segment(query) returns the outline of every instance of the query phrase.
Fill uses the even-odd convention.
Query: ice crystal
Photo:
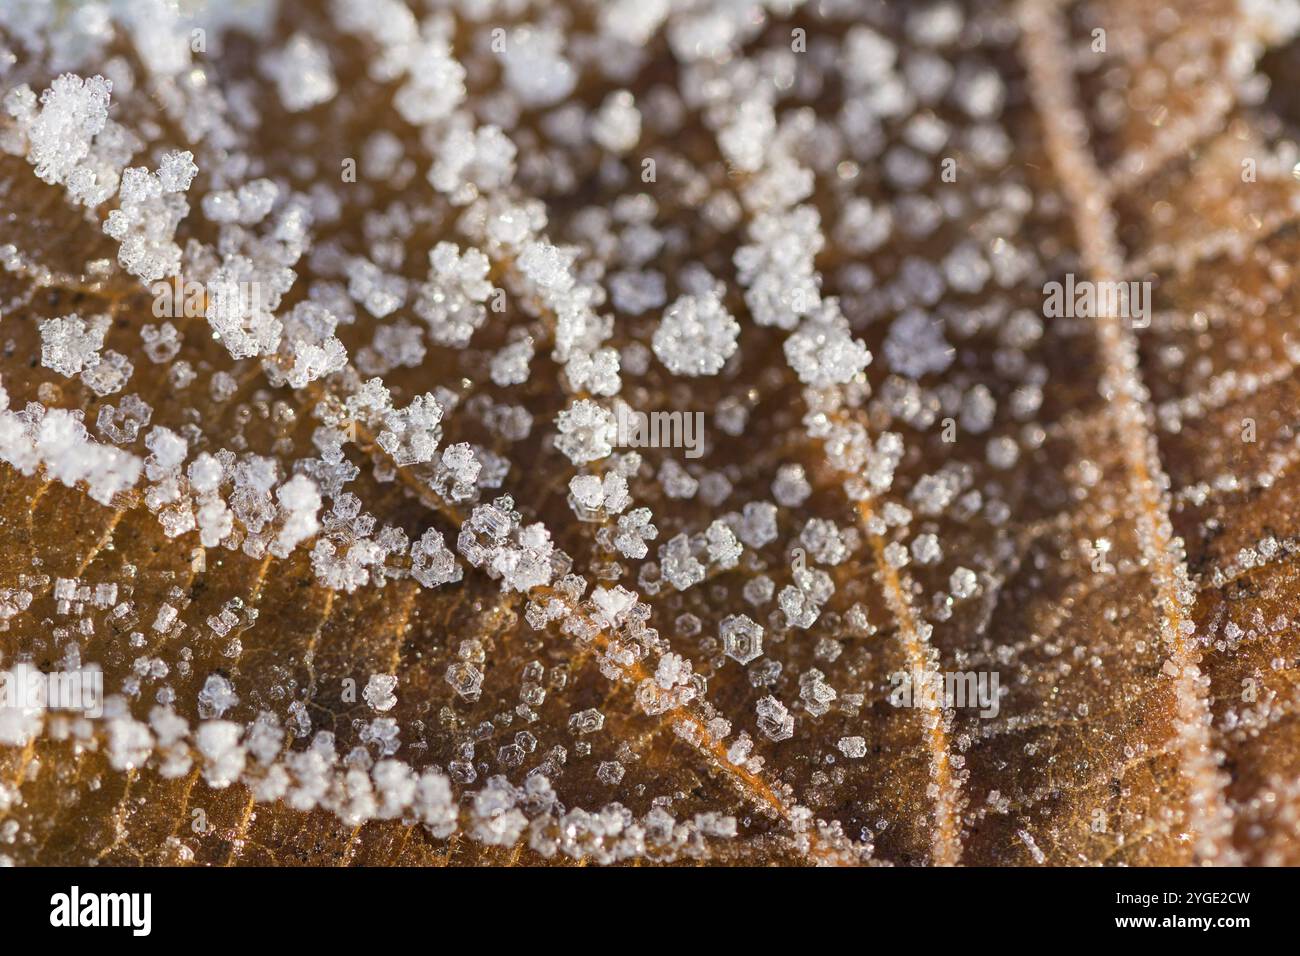
[[[710,293],[703,296],[684,296],[675,301],[668,309],[654,334],[653,348],[656,355],[670,371],[680,375],[695,376],[718,374],[727,359],[736,351],[740,328],[734,318],[726,311],[716,293]]]
[[[110,323],[109,316],[94,316],[88,322],[75,315],[43,321],[40,326],[41,340],[41,364],[63,375],[70,377],[99,363],[101,349]]]
[[[263,58],[263,71],[276,82],[281,102],[288,111],[299,112],[330,100],[337,94],[337,84],[331,67],[327,48],[306,35],[299,33],[292,36],[282,50],[272,52]]]
[[[556,447],[575,464],[589,463],[608,457],[613,451],[612,441],[615,437],[615,418],[611,412],[592,401],[583,399],[576,401],[558,415],[556,422],[557,432]]]
[[[763,629],[745,614],[727,616],[720,624],[720,634],[726,654],[741,664],[747,664],[758,658],[762,653],[762,643]]]

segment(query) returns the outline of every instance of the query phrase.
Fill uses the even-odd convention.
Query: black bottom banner
[[[1297,870],[1125,869],[871,869],[852,871],[757,869],[402,869],[295,870],[253,869],[0,869],[0,911],[7,929],[24,934],[95,934],[118,945],[148,942],[191,944],[216,929],[226,941],[373,944],[377,933],[407,932],[432,923],[448,943],[533,937],[540,928],[554,945],[570,927],[587,938],[623,939],[639,924],[653,936],[679,923],[695,948],[715,927],[719,946],[734,945],[736,931],[765,928],[870,931],[870,939],[963,932],[1010,934],[1033,940],[1095,938],[1184,939],[1189,933],[1228,943],[1240,934],[1262,929],[1276,933],[1294,924]]]

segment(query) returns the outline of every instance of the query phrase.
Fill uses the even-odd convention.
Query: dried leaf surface
[[[682,378],[652,356],[641,374],[624,370],[621,396],[637,409],[706,412],[706,455],[648,447],[629,491],[654,513],[659,545],[772,495],[782,466],[802,466],[810,494],[778,509],[778,536],[682,592],[605,547],[598,522],[577,521],[566,499],[577,468],[553,446],[555,415],[583,393],[551,357],[556,315],[513,292],[463,349],[430,344],[419,364],[382,373],[399,402],[443,385],[461,398],[444,420],[442,446],[469,441],[510,461],[499,490],[550,534],[592,584],[638,590],[660,641],[638,661],[614,661],[610,627],[579,637],[525,621],[527,603],[555,592],[507,593],[479,568],[432,590],[405,575],[350,591],[321,584],[306,546],[283,559],[166,535],[140,486],[103,504],[49,476],[0,464],[0,608],[28,593],[30,605],[4,612],[0,662],[57,670],[73,645],[137,721],[163,701],[197,729],[204,683],[221,674],[240,698],[222,717],[248,728],[262,711],[309,723],[286,737],[279,765],[331,733],[338,759],[313,810],[253,797],[268,768],[250,758],[239,782],[211,786],[199,750],[186,773],[165,773],[159,747],[130,768],[114,767],[114,719],[79,728],[53,718],[24,746],[0,746],[0,855],[20,864],[416,865],[596,862],[1054,864],[1299,863],[1300,755],[1296,725],[1296,360],[1295,44],[1228,2],[1052,4],[961,4],[956,37],[934,41],[914,4],[837,4],[771,12],[740,50],[754,77],[778,77],[776,107],[792,162],[810,170],[825,246],[815,257],[821,297],[834,296],[874,360],[854,382],[813,393],[786,364],[785,331],[754,322],[732,257],[749,239],[755,173],[729,166],[709,105],[691,101],[673,124],[659,92],[731,73],[712,62],[683,63],[669,40],[680,13],[642,45],[621,76],[586,65],[570,100],[589,111],[625,88],[643,110],[642,138],[624,157],[546,130],[544,109],[525,109],[510,132],[520,149],[516,193],[544,201],[552,240],[581,246],[580,265],[601,289],[621,270],[658,269],[675,299],[688,263],[708,268],[741,326],[738,350],[716,377]],[[0,375],[11,405],[82,409],[91,431],[102,406],[135,393],[196,452],[226,448],[275,458],[284,477],[314,455],[315,408],[356,388],[353,368],[299,389],[272,383],[259,359],[233,359],[200,317],[175,320],[184,342],[169,363],[149,360],[139,330],[154,319],[152,294],[117,265],[118,246],[98,226],[108,209],[76,209],[20,155],[0,158]],[[201,60],[212,85],[248,97],[232,148],[249,152],[248,176],[325,189],[341,203],[336,222],[319,223],[281,312],[304,299],[313,281],[341,281],[337,259],[396,245],[394,273],[419,284],[438,240],[465,242],[455,207],[423,178],[434,150],[393,108],[394,86],[366,74],[376,44],[342,32],[324,7],[285,3],[267,36],[228,35],[221,57]],[[397,466],[364,430],[345,448],[363,510],[415,539],[434,526],[453,544],[473,505],[446,501],[423,466]],[[105,397],[42,366],[40,321],[70,314],[112,316],[105,343],[135,364],[129,385]],[[405,765],[450,774],[455,832],[435,834],[408,808],[386,820],[368,780],[385,749],[374,721],[391,717]],[[277,45],[298,29],[328,48],[341,93],[306,112],[287,112],[258,66],[261,44]],[[179,238],[215,244],[218,230],[199,212],[207,149],[167,106],[166,86],[114,97],[113,116],[159,148],[193,148],[200,173]],[[1152,283],[1150,327],[1119,317],[1043,317],[1044,284],[1065,277]],[[891,705],[892,674],[920,669],[999,675],[999,711]],[[809,411],[836,425],[902,438],[903,454],[888,486],[861,497]],[[804,562],[826,572],[835,588],[810,628],[792,627],[772,596],[755,605],[744,592],[762,574],[781,592]],[[453,15],[452,35],[480,121],[502,81],[485,46],[493,24]],[[907,105],[868,124],[852,111],[869,94],[887,97],[886,77],[861,78],[864,28],[892,45]],[[339,183],[337,167],[383,129],[418,171]],[[641,695],[669,653],[692,663],[698,695],[685,706],[648,714]],[[527,382],[496,386],[488,364],[516,329],[539,343]],[[720,501],[668,496],[659,465],[669,457],[730,487]],[[744,665],[723,654],[719,626],[740,612],[765,626],[763,657]],[[614,347],[649,346],[663,308],[634,313],[606,302]],[[363,310],[338,332],[354,364],[380,328],[418,320],[408,303],[380,320]],[[55,597],[56,580],[117,585],[132,618]],[[523,406],[535,419],[528,438],[508,442],[484,420],[492,402]],[[624,202],[647,193],[662,246],[642,255]],[[810,518],[835,522],[849,553],[832,565],[807,544]],[[5,80],[43,89],[60,70],[28,49]],[[770,695],[795,717],[790,738],[770,740],[755,717]],[[396,675],[396,705],[380,713],[360,693],[372,675]],[[847,213],[858,199],[893,215],[877,242]],[[484,675],[475,701],[455,693],[447,669],[470,660]],[[600,32],[596,5],[575,4],[560,15],[575,37]],[[723,434],[715,414],[724,401],[750,410],[743,434]],[[226,636],[207,623],[237,597],[249,611]],[[149,84],[129,37],[105,48]],[[597,732],[575,734],[570,718],[594,707],[604,718]],[[947,68],[957,77],[929,104],[915,94]],[[935,535],[943,556],[930,564],[916,559],[918,535]],[[909,311],[938,323],[939,344],[905,325]],[[823,714],[802,691],[821,683],[837,694]],[[184,627],[161,634],[150,626],[168,605]],[[498,257],[491,280],[510,287],[516,264]],[[233,375],[238,391],[214,398],[216,374]],[[943,144],[922,149],[932,120],[942,123]],[[641,158],[656,159],[657,182],[640,182]],[[179,387],[168,365],[179,360],[195,373]],[[793,30],[805,30],[808,53],[790,53]],[[956,159],[956,183],[937,174],[943,157]],[[859,736],[866,752],[851,757],[839,742]],[[753,752],[731,751],[743,730]]]

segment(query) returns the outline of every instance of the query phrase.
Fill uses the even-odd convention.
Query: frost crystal
[[[514,510],[513,500],[505,495],[491,504],[477,506],[463,526],[456,547],[472,566],[485,569],[490,576],[501,580],[503,588],[523,592],[550,583],[555,572],[554,563],[556,557],[549,533],[541,523],[523,526],[519,513]]]
[[[463,348],[486,319],[487,311],[484,303],[492,291],[491,283],[487,280],[490,264],[486,256],[474,248],[461,253],[454,243],[444,241],[438,243],[429,254],[430,269],[427,281],[418,287],[414,310],[428,325],[430,338],[439,345]]]
[[[522,384],[529,379],[529,366],[534,356],[534,346],[531,338],[524,338],[502,348],[493,358],[490,375],[494,383],[503,386]]]
[[[951,365],[955,353],[944,338],[942,327],[936,320],[917,310],[909,310],[900,315],[891,325],[883,348],[890,367],[900,374],[916,379],[928,374],[943,372]]]
[[[658,536],[658,529],[651,523],[652,515],[649,509],[644,507],[635,509],[618,519],[618,533],[614,540],[615,545],[625,557],[640,559],[646,557],[648,550],[647,541],[655,540]]]
[[[398,682],[398,677],[390,675],[375,674],[370,676],[363,692],[363,697],[369,706],[377,711],[384,712],[390,710],[397,703],[397,698],[394,692]]]
[[[796,332],[786,339],[784,348],[787,360],[802,382],[813,387],[822,388],[850,382],[866,368],[873,357],[862,342],[851,337],[846,320],[839,314],[836,299],[827,299],[815,316],[805,319]]]
[[[293,388],[304,388],[307,384],[344,368],[346,364],[346,353],[340,341],[333,335],[338,321],[329,311],[315,302],[308,301],[297,304],[283,319],[283,338],[280,345],[281,351],[291,358],[292,366],[283,377]]]
[[[837,747],[846,758],[853,759],[859,759],[865,756],[867,751],[866,742],[864,738],[860,736],[847,736],[841,738],[838,742]]]
[[[408,465],[431,461],[441,437],[440,423],[443,415],[443,407],[432,393],[414,396],[410,405],[402,409],[388,410],[383,416],[384,427],[376,439],[379,446],[392,457],[397,466]]]
[[[954,597],[960,600],[970,597],[976,593],[978,586],[978,580],[976,574],[968,568],[958,567],[951,575],[949,585]]]
[[[321,505],[321,497],[315,482],[303,475],[296,475],[278,489],[276,493],[283,522],[271,550],[277,557],[287,557],[294,547],[316,534],[320,526],[317,516]]]
[[[679,591],[686,590],[703,580],[705,575],[705,567],[695,558],[690,537],[683,533],[673,538],[659,548],[659,561],[663,577]]]
[[[716,293],[711,292],[700,296],[684,296],[676,300],[665,314],[654,334],[653,352],[667,368],[676,374],[691,376],[716,375],[727,359],[736,351],[740,326],[725,309]]]
[[[616,472],[608,472],[602,477],[587,475],[574,476],[570,481],[571,504],[579,518],[583,520],[601,520],[605,517],[621,513],[631,502],[626,479]]]
[[[433,587],[462,580],[463,572],[455,560],[454,554],[448,549],[442,536],[435,528],[429,528],[411,547],[412,575],[423,587]]]
[[[280,99],[286,109],[292,112],[303,111],[333,98],[338,90],[331,66],[327,49],[303,33],[293,35],[283,49],[263,57],[263,68],[267,75],[276,81]]]
[[[617,91],[608,95],[592,122],[592,135],[596,142],[612,153],[626,153],[635,146],[641,135],[641,114],[637,109],[632,94],[626,91]]]
[[[204,759],[203,777],[209,786],[219,789],[230,786],[237,781],[245,766],[247,755],[240,743],[242,732],[241,726],[229,721],[211,720],[201,724],[196,735],[196,747]]]
[[[757,324],[791,330],[820,303],[818,284],[813,268],[813,259],[824,243],[819,227],[819,215],[811,206],[802,206],[786,215],[766,213],[756,217],[750,229],[752,243],[737,250],[735,257],[739,280],[746,288],[745,299]]]
[[[99,74],[85,79],[72,74],[63,74],[55,79],[49,88],[40,95],[40,111],[33,113],[30,101],[21,110],[9,109],[26,127],[30,146],[26,156],[43,182],[65,184],[74,199],[93,206],[107,199],[116,187],[121,167],[129,157],[129,150],[113,149],[110,144],[93,142],[107,131],[107,139],[119,138],[127,143],[131,140],[107,119],[112,83]]]
[[[762,644],[763,628],[747,616],[742,614],[725,617],[720,624],[719,632],[727,655],[741,664],[748,664],[762,655]]]
[[[75,315],[40,322],[41,348],[41,364],[68,377],[76,376],[83,368],[96,366],[100,360],[99,351],[102,347],[111,321],[107,315],[94,316],[88,322]]]
[[[555,446],[575,464],[585,464],[608,457],[614,451],[611,442],[615,439],[616,426],[614,414],[592,401],[581,398],[559,413],[555,424],[559,433]]]
[[[121,177],[118,208],[111,211],[103,224],[103,231],[121,244],[117,260],[128,271],[146,283],[152,283],[166,276],[176,275],[180,270],[182,249],[174,242],[175,231],[190,209],[182,195],[192,179],[192,154],[185,152],[165,155],[159,169],[167,172],[165,177],[144,167],[134,167],[124,170]]]
[[[0,458],[25,474],[32,475],[38,466],[43,466],[48,476],[70,487],[85,481],[91,498],[103,504],[111,503],[114,495],[135,485],[143,469],[143,461],[128,452],[93,441],[78,417],[63,409],[46,410],[36,403],[20,414],[4,410],[8,399],[0,388]]]
[[[233,688],[229,681],[220,675],[214,674],[208,677],[201,692],[198,696],[199,710],[200,717],[205,719],[223,716],[227,710],[239,703],[239,697],[234,693]]]
[[[783,704],[774,697],[768,696],[758,701],[756,708],[759,731],[770,740],[777,742],[791,738],[794,731],[794,718]]]
[[[506,83],[525,103],[535,106],[545,106],[561,100],[571,92],[576,82],[576,74],[569,60],[563,53],[563,37],[552,29],[527,27],[514,30],[506,39],[504,61]]]
[[[459,662],[449,666],[446,673],[446,680],[459,695],[467,700],[472,701],[478,699],[483,679],[483,673],[471,663]]]

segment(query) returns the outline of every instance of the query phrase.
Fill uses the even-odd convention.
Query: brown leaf
[[[209,676],[228,678],[240,700],[223,717],[248,727],[265,710],[292,726],[298,705],[310,728],[288,736],[276,765],[330,733],[340,760],[312,810],[253,794],[271,772],[251,760],[239,783],[212,787],[191,737],[192,769],[168,773],[158,749],[136,767],[112,767],[114,715],[81,728],[53,716],[26,746],[0,748],[0,855],[21,864],[433,865],[696,861],[717,864],[1297,864],[1300,811],[1294,554],[1297,548],[1294,405],[1296,209],[1292,42],[1243,67],[1245,40],[1273,41],[1227,2],[1053,4],[964,4],[961,38],[928,51],[909,5],[772,18],[744,49],[788,54],[792,28],[807,30],[810,66],[795,55],[793,92],[777,101],[782,122],[806,108],[823,126],[791,135],[791,155],[811,170],[826,245],[816,258],[823,296],[834,296],[875,357],[861,382],[815,395],[786,366],[783,331],[753,322],[732,257],[754,215],[737,203],[755,177],[727,165],[708,109],[688,109],[678,130],[655,114],[656,92],[722,68],[679,63],[661,30],[621,78],[586,68],[573,100],[595,110],[614,89],[632,90],[646,123],[638,149],[620,161],[551,133],[535,110],[518,123],[519,193],[544,200],[554,242],[578,244],[598,283],[642,263],[600,231],[640,191],[652,197],[663,249],[642,258],[678,293],[682,267],[697,262],[726,284],[726,303],[742,325],[739,353],[717,377],[677,378],[652,357],[644,374],[624,373],[623,397],[639,409],[714,411],[724,400],[750,409],[743,435],[727,436],[710,416],[708,454],[696,464],[671,449],[647,449],[630,491],[654,513],[659,545],[772,494],[780,467],[802,465],[812,494],[780,510],[778,538],[684,592],[637,583],[641,563],[609,552],[596,523],[576,521],[565,498],[575,468],[550,442],[555,415],[576,395],[549,354],[558,321],[549,309],[512,293],[464,350],[431,345],[420,364],[383,372],[400,405],[442,384],[461,397],[444,421],[443,445],[471,441],[511,460],[502,484],[529,521],[542,521],[589,581],[639,590],[663,643],[637,660],[616,659],[620,638],[583,607],[589,638],[526,623],[527,602],[558,595],[554,586],[509,594],[478,568],[435,590],[402,576],[348,592],[322,586],[303,547],[284,560],[167,536],[140,486],[105,506],[48,475],[0,467],[0,661],[58,670],[74,646],[137,721],[167,702],[194,727]],[[284,476],[313,455],[314,412],[356,387],[356,367],[301,389],[272,385],[256,359],[233,360],[200,318],[175,319],[194,381],[182,384],[145,354],[139,329],[155,319],[151,294],[116,265],[101,275],[87,265],[118,254],[98,225],[110,206],[85,215],[18,156],[0,158],[6,272],[0,274],[0,376],[11,404],[83,409],[91,434],[100,408],[134,392],[197,451],[268,455]],[[431,149],[392,108],[393,86],[365,75],[374,44],[341,33],[315,4],[286,4],[275,36],[305,30],[329,48],[341,95],[304,113],[286,113],[256,67],[259,39],[237,34],[204,68],[218,89],[255,78],[258,120],[232,134],[257,172],[304,191],[321,182],[342,201],[339,221],[313,226],[317,247],[362,256],[391,231],[401,256],[393,271],[418,284],[437,240],[464,242],[456,210],[423,179]],[[434,526],[453,544],[470,506],[443,499],[422,467],[397,467],[363,427],[347,450],[363,510],[414,538]],[[902,71],[953,67],[957,86],[929,105],[856,131],[845,36],[867,25],[899,46]],[[346,771],[383,757],[374,720],[391,717],[407,765],[452,772],[456,832],[436,835],[409,810],[385,820]],[[105,345],[135,363],[129,385],[106,398],[41,366],[41,319],[103,312],[113,317]],[[904,452],[889,488],[855,500],[833,446],[803,421],[819,401],[830,426],[901,435]],[[114,117],[162,148],[193,148],[200,170],[180,239],[217,240],[195,197],[218,186],[185,120],[140,91],[114,99]],[[1119,316],[1043,317],[1045,284],[1070,274],[1081,282],[1151,282],[1150,327]],[[996,673],[1003,693],[996,708],[893,705],[896,673]],[[792,628],[773,598],[754,606],[743,591],[763,574],[781,591],[803,557],[828,572],[836,588],[810,629]],[[666,651],[691,661],[701,693],[686,705],[648,714],[637,693]],[[494,386],[487,364],[517,325],[539,342],[528,383]],[[722,502],[668,496],[656,474],[667,457],[731,484]],[[835,230],[855,198],[894,213],[888,240],[864,252]],[[911,307],[941,320],[952,364],[908,373],[924,343],[897,330]],[[488,26],[456,21],[471,104],[501,86],[492,59],[470,40]],[[737,612],[764,624],[764,656],[745,666],[724,655],[718,627]],[[367,180],[364,143],[381,129],[398,138],[415,168]],[[844,562],[817,561],[801,532],[812,517],[834,521],[853,547]],[[380,321],[362,309],[339,332],[354,364],[379,327],[417,319],[408,304]],[[637,315],[608,302],[615,347],[650,343],[661,309]],[[498,775],[529,825],[496,846],[488,804]],[[132,614],[55,597],[56,580],[115,585]],[[491,402],[523,405],[536,421],[526,440],[507,442],[484,421]],[[890,166],[955,157],[958,180],[905,188]],[[338,273],[328,254],[306,256],[282,312]],[[770,694],[791,710],[794,735],[774,741],[758,729],[756,707]],[[993,273],[963,289],[950,255],[973,242]],[[1005,102],[983,122],[961,97],[995,75]],[[397,676],[395,707],[380,713],[361,694],[372,674]],[[452,690],[448,667],[479,660],[482,692],[472,701]],[[6,79],[42,90],[58,71],[36,55]],[[918,148],[912,114],[948,124],[937,153]],[[823,714],[809,708],[814,669],[838,695]],[[240,600],[239,626],[224,636],[206,622]],[[593,707],[604,717],[597,732],[576,734],[570,718]],[[339,159],[363,156],[358,183],[337,185]],[[498,257],[492,281],[511,289],[518,265]],[[180,631],[152,628],[164,604],[179,610]],[[935,535],[943,556],[921,563],[919,534]],[[239,383],[233,397],[212,392],[218,372]],[[640,182],[641,157],[656,158],[658,182]],[[753,739],[752,755],[731,750],[742,730]],[[701,211],[711,196],[738,215]],[[574,5],[574,30],[597,30]]]

